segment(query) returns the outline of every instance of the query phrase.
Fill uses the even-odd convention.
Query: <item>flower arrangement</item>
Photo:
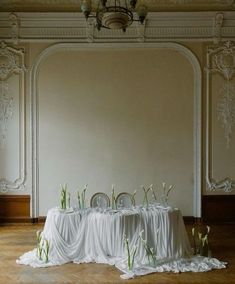
[[[149,265],[151,266],[155,266],[156,264],[156,253],[155,253],[153,248],[147,243],[147,240],[144,240],[142,236],[142,235],[144,231],[143,229],[139,234],[140,239],[143,244],[144,247],[148,258]]]
[[[153,198],[155,201],[156,203],[157,199],[157,196],[153,188],[153,184],[150,185],[150,190],[152,193]]]
[[[37,257],[40,258],[38,259],[47,263],[49,260],[49,252],[50,246],[49,241],[45,238],[42,237],[42,231],[40,230],[39,229],[36,233],[36,237],[37,247],[36,252],[37,250]],[[44,260],[43,258],[44,255]]]
[[[137,249],[137,247],[135,244],[132,250],[130,250],[129,244],[129,240],[126,236],[125,234],[124,236],[125,248],[126,246],[128,261],[127,259],[128,265],[128,270],[132,270],[133,268],[135,257]]]
[[[137,250],[137,244],[139,240],[140,239],[145,249],[148,260],[150,266],[156,266],[156,253],[152,247],[146,242],[148,241],[144,239],[142,235],[144,231],[143,229],[139,234],[138,239],[137,237],[136,243],[133,247],[132,250],[130,249],[129,240],[126,236],[125,234],[124,236],[124,240],[125,246],[127,253],[127,258],[128,270],[133,270],[134,263]]]
[[[61,185],[61,189],[60,194],[61,195],[60,200],[60,208],[62,209],[66,209],[67,207],[67,184],[64,184],[64,186]]]
[[[198,234],[195,233],[195,228],[192,228],[193,246],[193,251],[194,255],[199,254],[199,255],[208,257],[210,255],[209,246],[208,236],[210,232],[210,227],[208,226],[206,226],[206,232],[203,234],[202,232],[198,232]]]
[[[147,205],[146,206],[148,207],[149,203],[148,197],[148,193],[151,189],[152,185],[151,185],[146,189],[143,185],[141,186],[144,192],[143,206]]]
[[[40,230],[39,229],[36,233],[37,249],[37,256],[41,261],[42,259],[42,249],[41,245],[42,235],[42,231]]]
[[[79,189],[77,192],[78,208],[80,209],[84,209],[85,207],[85,199],[87,187],[88,186],[87,183],[82,191],[80,195]]]
[[[111,207],[113,209],[117,209],[117,199],[114,188],[114,185],[112,185],[112,192]]]
[[[131,200],[133,207],[135,204],[135,196],[137,192],[136,190],[132,193],[134,194],[130,194]]]
[[[70,208],[70,207],[71,203],[70,205],[71,196],[70,192],[68,192],[67,205],[68,208]]]
[[[172,189],[173,189],[173,185],[170,185],[167,189],[166,184],[164,181],[162,184],[163,189],[162,202],[164,205],[168,205],[168,201],[169,195]]]
[[[49,260],[49,251],[50,245],[48,240],[46,238],[44,241],[44,248],[45,262],[47,263]]]

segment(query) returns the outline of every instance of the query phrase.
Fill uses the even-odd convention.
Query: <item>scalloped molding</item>
[[[19,109],[19,129],[20,133],[19,138],[19,177],[15,180],[11,181],[4,177],[0,177],[0,192],[4,192],[11,191],[20,190],[24,189],[24,187],[26,176],[26,171],[25,167],[26,163],[25,138],[25,87],[24,83],[25,77],[24,51],[21,49],[16,49],[7,45],[2,41],[0,49],[0,56],[5,58],[3,65],[0,62],[0,79],[1,83],[7,84],[7,79],[14,74],[19,74],[19,81],[20,91],[19,98],[20,102]]]
[[[202,87],[201,70],[200,65],[195,55],[187,48],[182,45],[170,42],[160,43],[110,43],[106,42],[101,44],[73,43],[59,43],[51,46],[42,51],[40,55],[36,59],[30,71],[31,105],[31,124],[32,158],[32,197],[31,210],[33,219],[39,217],[39,156],[38,133],[39,129],[38,120],[39,113],[38,98],[38,77],[40,65],[52,54],[62,50],[66,51],[77,50],[123,49],[146,49],[150,48],[161,49],[172,49],[177,51],[188,59],[192,66],[194,73],[194,195],[193,199],[194,205],[193,211],[194,213],[194,217],[201,217],[201,186],[202,182],[201,169],[201,131],[202,133],[201,116]]]
[[[208,47],[207,53],[206,74],[206,173],[207,191],[217,191],[221,190],[228,193],[235,189],[235,180],[229,177],[225,177],[225,178],[221,180],[217,180],[211,176],[211,150],[211,127],[210,129],[211,121],[211,106],[210,108],[211,102],[211,95],[210,85],[211,77],[213,73],[220,73],[224,77],[226,84],[229,84],[231,79],[235,73],[235,45],[230,42],[227,42],[222,45],[214,47]],[[227,146],[229,146],[230,138],[231,133],[234,122],[234,117],[230,117],[234,115],[234,110],[233,108],[231,113],[231,107],[234,108],[234,100],[230,101],[233,105],[223,105],[224,109],[221,110],[226,113],[226,118],[222,121],[224,125],[225,129],[225,137],[227,141]],[[233,66],[229,66],[223,63],[226,59],[227,55],[232,56]],[[234,94],[230,93],[226,95],[228,95],[230,100],[231,95],[234,96]],[[225,92],[223,96],[226,96]]]

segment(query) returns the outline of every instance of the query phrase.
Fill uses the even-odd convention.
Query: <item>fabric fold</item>
[[[120,277],[127,279],[146,274],[158,272],[171,271],[176,273],[181,272],[199,272],[224,268],[227,264],[214,258],[208,258],[197,256],[192,256],[192,252],[181,213],[178,209],[174,209],[170,207],[163,207],[156,204],[147,207],[137,206],[135,208],[126,210],[118,210],[94,208],[79,210],[74,209],[69,212],[63,211],[58,208],[53,208],[48,211],[47,217],[42,236],[49,241],[50,245],[49,254],[49,262],[46,263],[38,259],[35,249],[22,255],[17,261],[18,264],[29,265],[33,267],[47,267],[55,265],[61,265],[69,262],[80,263],[88,263],[93,262],[114,265],[125,274]],[[127,256],[124,239],[124,235],[129,240],[130,250],[131,252],[136,245],[137,248],[132,272],[128,270],[127,261]],[[142,237],[152,249],[156,255],[156,262],[154,266],[150,265],[146,253],[144,244],[139,235],[142,230]]]

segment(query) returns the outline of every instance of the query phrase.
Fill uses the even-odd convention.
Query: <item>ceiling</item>
[[[235,11],[235,0],[139,0],[138,5],[142,3],[143,4],[147,5],[149,11],[151,12],[164,11],[168,12],[173,11]],[[75,12],[80,11],[80,4],[81,0],[0,0],[0,11],[3,12]],[[93,6],[96,6],[98,0],[92,0]]]

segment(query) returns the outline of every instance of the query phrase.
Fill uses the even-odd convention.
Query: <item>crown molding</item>
[[[149,11],[153,12],[162,11],[187,11],[218,10],[220,9],[228,11],[229,10],[233,10],[235,6],[235,0],[143,0],[138,2],[137,1],[137,6],[143,4],[147,5]],[[18,11],[39,12],[46,11],[63,12],[80,11],[80,1],[76,0],[39,0],[35,1],[31,0],[1,0],[1,11]],[[97,4],[97,0],[91,0],[92,6],[94,8]]]
[[[188,41],[208,41],[231,40],[235,39],[235,12],[230,11],[228,12],[155,12],[149,13],[144,28],[137,22],[127,29],[126,34],[119,30],[105,30],[97,31],[92,21],[86,22],[82,13],[38,13],[24,12],[14,13],[0,12],[0,38],[6,42],[55,42],[71,41],[82,42],[117,42],[123,40],[126,42],[134,42],[139,41],[144,42],[173,40]]]

